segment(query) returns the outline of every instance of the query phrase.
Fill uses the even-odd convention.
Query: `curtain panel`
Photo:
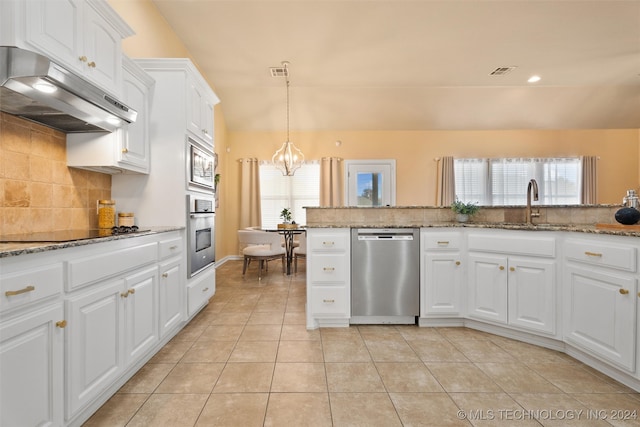
[[[436,196],[436,206],[450,206],[455,201],[456,193],[454,166],[454,158],[451,156],[445,156],[438,160],[437,161],[437,175],[438,173]]]
[[[238,159],[241,167],[240,211],[240,219],[239,226],[241,230],[247,227],[261,226],[261,204],[259,170],[259,161],[255,158]]]
[[[597,169],[597,156],[582,156],[581,159],[582,166],[581,173],[581,183],[580,204],[594,204],[598,203]]]
[[[320,172],[320,206],[325,207],[335,207],[344,206],[344,170],[342,159],[334,157],[326,157],[321,159]]]

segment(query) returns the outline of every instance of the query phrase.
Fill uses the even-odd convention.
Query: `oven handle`
[[[214,213],[212,212],[207,212],[205,213],[190,213],[190,218],[203,218],[214,217]]]

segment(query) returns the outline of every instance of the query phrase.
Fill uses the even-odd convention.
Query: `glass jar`
[[[115,226],[115,218],[116,208],[114,200],[97,200],[98,228],[103,229],[109,229]]]
[[[120,212],[118,214],[118,226],[123,227],[121,226],[130,227],[134,226],[135,218],[134,213]]]

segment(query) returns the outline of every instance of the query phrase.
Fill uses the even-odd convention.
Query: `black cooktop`
[[[115,227],[111,229],[68,230],[64,230],[49,232],[39,232],[20,234],[0,235],[0,243],[40,242],[68,242],[73,241],[99,238],[104,237],[110,237],[115,235],[136,234],[149,231],[150,230],[140,230],[135,226],[133,227]]]

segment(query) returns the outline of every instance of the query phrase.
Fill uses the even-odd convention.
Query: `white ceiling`
[[[219,96],[228,128],[233,131],[282,130],[286,127],[286,98],[285,79],[271,77],[269,67],[278,67],[285,60],[290,62],[291,130],[375,130],[640,128],[640,0],[615,1],[541,0],[444,0],[440,1],[422,0],[291,0],[152,0],[185,44]],[[489,76],[496,67],[518,66],[505,76]],[[535,73],[543,78],[535,85],[526,82]]]

